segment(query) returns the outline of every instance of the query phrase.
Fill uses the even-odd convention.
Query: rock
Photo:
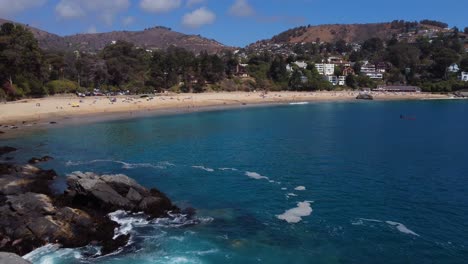
[[[364,94],[363,93],[359,94],[356,98],[356,99],[361,100],[372,100],[374,99],[372,95],[368,94]]]
[[[130,237],[129,235],[122,235],[114,239],[114,230],[120,226],[109,218],[108,214],[117,210],[122,210],[134,212],[144,212],[151,218],[166,216],[169,211],[180,212],[164,194],[155,189],[149,190],[140,185],[134,180],[124,175],[105,175],[101,176],[91,173],[74,172],[67,179],[68,188],[63,195],[54,195],[50,189],[50,183],[58,175],[52,170],[43,170],[31,165],[22,166],[4,163],[0,163],[0,251],[7,251],[22,255],[26,254],[37,248],[49,243],[54,243],[70,248],[83,247],[90,244],[102,246],[102,254],[108,254],[126,245]]]
[[[5,132],[4,131],[0,131],[0,134],[4,134]]]
[[[134,180],[124,175],[105,175],[101,176],[91,173],[74,172],[68,176],[67,183],[69,187],[66,192],[69,197],[73,199],[75,204],[81,204],[85,203],[95,209],[108,213],[121,209],[128,211],[137,212],[143,211],[151,217],[160,217],[165,215],[169,211],[177,211],[177,209],[164,194],[154,189],[150,191],[140,185]]]
[[[2,146],[4,147],[0,147],[0,156],[1,156],[8,153],[16,151],[17,149],[12,147],[6,146]]]
[[[36,164],[42,162],[46,162],[52,160],[53,160],[53,158],[49,156],[45,156],[41,158],[32,158],[27,162],[30,164]]]
[[[58,123],[54,121],[52,121],[48,123],[52,124],[56,124]]]
[[[3,264],[32,264],[28,261],[15,254],[11,253],[4,252],[0,252],[0,263]]]

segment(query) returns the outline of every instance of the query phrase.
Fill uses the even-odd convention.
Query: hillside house
[[[247,69],[248,65],[249,64],[239,64],[241,63],[237,64],[236,69],[235,75],[238,77],[244,78],[248,78],[249,76]]]
[[[461,82],[462,81],[468,82],[468,72],[462,72],[460,78]]]
[[[355,75],[355,72],[353,68],[351,67],[345,67],[343,70],[342,75],[345,76],[351,75]]]
[[[332,75],[328,76],[324,76],[324,79],[328,81],[333,85],[335,86],[339,85],[340,86],[344,86],[346,83],[346,76],[339,76]]]
[[[376,67],[375,65],[368,62],[365,62],[361,67],[361,72],[364,73],[375,73],[376,71]]]
[[[376,72],[381,73],[385,73],[387,71],[388,67],[387,63],[383,62],[380,62],[376,64]]]
[[[335,66],[335,64],[329,64],[321,63],[319,64],[315,64],[315,66],[319,74],[322,75],[329,76],[334,74]]]
[[[459,64],[454,63],[452,64],[447,68],[447,72],[456,73],[457,73],[461,70],[460,69],[458,65]]]
[[[340,66],[347,67],[351,66],[351,63],[348,61],[347,61],[340,57],[329,57],[327,60],[328,63],[334,64]]]

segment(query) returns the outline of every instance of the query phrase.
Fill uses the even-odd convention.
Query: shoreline
[[[0,138],[18,137],[23,132],[75,124],[92,123],[106,121],[137,118],[149,116],[191,113],[207,111],[276,105],[305,102],[309,103],[330,102],[345,102],[362,101],[354,99],[360,92],[350,91],[342,91],[338,92],[270,92],[265,95],[259,92],[232,92],[192,94],[163,95],[151,96],[147,98],[136,96],[97,97],[80,98],[75,96],[55,96],[37,99],[28,99],[0,104],[0,132]],[[450,99],[447,95],[420,93],[388,93],[372,92],[375,101],[426,100]],[[115,98],[114,103],[109,98]]]

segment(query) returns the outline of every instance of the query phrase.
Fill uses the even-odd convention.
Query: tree
[[[357,83],[356,76],[355,76],[351,74],[347,76],[346,77],[346,86],[351,87],[349,88],[356,89],[357,87]]]
[[[303,88],[302,78],[302,74],[298,69],[294,69],[294,70],[289,80],[288,86],[290,90],[302,90]]]
[[[0,84],[4,89],[7,95],[13,97],[20,96],[26,94],[37,96],[45,95],[47,91],[44,89],[43,82],[47,78],[47,73],[43,65],[43,55],[36,40],[31,32],[25,28],[19,25],[15,25],[11,23],[4,23],[0,29]]]
[[[287,82],[288,80],[288,74],[285,61],[280,57],[276,57],[273,61],[270,67],[268,74],[271,79],[275,82]]]
[[[464,29],[464,33],[467,34],[468,34],[468,27],[465,27]]]
[[[451,49],[447,48],[442,48],[433,54],[433,58],[434,62],[432,69],[433,74],[437,77],[441,78],[445,77],[446,73],[446,69],[453,63],[457,62],[459,58],[459,56],[456,52]]]

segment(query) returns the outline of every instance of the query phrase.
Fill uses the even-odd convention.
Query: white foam
[[[293,193],[288,193],[287,196],[297,197],[299,195],[297,195]]]
[[[248,172],[248,171],[244,174],[249,177],[257,180],[261,180],[264,179],[269,180],[269,178],[265,176],[260,175],[259,173],[253,172]]]
[[[112,163],[121,164],[123,169],[128,169],[145,168],[164,169],[168,167],[166,166],[176,166],[170,163],[166,162],[157,163],[159,165],[155,165],[150,163],[130,163],[122,161],[114,160],[103,160],[97,159],[99,160],[94,160],[85,162],[81,161],[75,162],[70,161],[66,162],[66,166],[73,166],[86,165],[98,163]]]
[[[238,169],[234,168],[219,168],[219,170],[224,171],[238,171]]]
[[[302,221],[302,217],[308,216],[312,213],[311,202],[309,201],[303,201],[305,202],[301,202],[297,203],[297,207],[287,210],[282,214],[278,215],[277,216],[278,219],[283,220],[289,223],[298,223]]]
[[[306,189],[307,188],[303,186],[299,186],[294,189],[297,191],[305,191]]]
[[[308,102],[293,102],[288,104],[292,105],[306,105],[310,103]]]
[[[416,236],[420,236],[418,234],[413,231],[409,229],[404,225],[401,223],[396,222],[392,221],[386,221],[386,223],[392,226],[395,226],[397,230],[403,233],[412,235]]]
[[[144,214],[140,213],[141,214],[129,214],[123,210],[119,210],[117,211],[109,214],[109,218],[113,221],[117,222],[120,226],[120,227],[114,229],[114,235],[113,239],[115,239],[121,235],[126,235],[130,234],[135,226],[141,226],[149,224],[149,222],[145,219]]]
[[[286,189],[288,188],[285,187],[281,188],[281,190],[288,190]]]
[[[209,172],[214,172],[214,169],[202,166],[192,166],[192,168],[203,170]]]

